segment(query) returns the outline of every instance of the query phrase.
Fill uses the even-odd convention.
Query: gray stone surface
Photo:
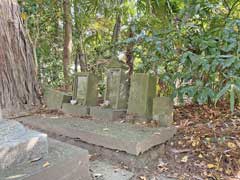
[[[98,123],[92,120],[83,120],[76,118],[63,118],[55,119],[39,117],[29,118],[22,119],[23,123],[32,127],[41,129],[56,133],[57,134],[71,137],[80,139],[81,141],[115,150],[123,151],[135,155],[139,155],[155,146],[163,143],[170,139],[176,133],[176,129],[174,127],[160,128],[149,128],[137,127],[133,125],[121,123]]]
[[[16,166],[23,163],[31,161],[37,158],[42,158],[46,156],[48,152],[48,146],[47,135],[45,134],[30,130],[24,128],[20,123],[13,121],[1,121],[0,124],[0,169],[5,169],[7,168]]]
[[[134,176],[134,174],[133,173],[123,169],[116,167],[113,166],[108,163],[101,161],[96,160],[96,161],[91,162],[91,164],[90,168],[92,172],[93,178],[93,180],[129,180],[133,178]]]
[[[90,115],[95,118],[100,120],[109,121],[116,121],[120,119],[125,118],[126,114],[126,110],[117,109],[113,109],[98,107],[91,107],[90,110]]]
[[[73,97],[78,100],[78,104],[80,105],[87,106],[95,106],[97,103],[97,98],[98,94],[97,89],[98,88],[97,81],[97,77],[92,73],[78,73],[75,75],[74,86],[73,84],[74,90],[74,95]]]
[[[128,117],[133,118],[133,120],[138,120],[151,119],[152,117],[152,110],[153,98],[155,97],[156,93],[156,77],[148,74],[142,73],[136,73],[132,75],[131,80],[130,94],[128,104]]]
[[[160,126],[171,126],[173,122],[173,100],[169,97],[157,97],[153,99],[153,120],[155,120],[159,122]]]
[[[11,139],[16,139],[22,136],[26,133],[27,130],[23,125],[16,121],[12,121],[2,120],[0,123],[0,140],[1,144],[6,141],[13,140]]]
[[[90,108],[85,106],[79,105],[80,104],[73,105],[69,103],[64,103],[62,106],[62,110],[65,114],[66,113],[78,116],[85,116],[90,114]]]
[[[88,151],[57,141],[49,139],[49,153],[48,157],[33,162],[29,162],[17,167],[4,170],[0,170],[0,180],[7,180],[11,179],[18,180],[90,180],[89,166],[89,162]]]
[[[45,89],[44,94],[44,100],[46,104],[49,109],[60,109],[62,108],[62,104],[64,103],[68,103],[70,102],[72,98],[71,95],[67,94],[66,93],[51,89]]]

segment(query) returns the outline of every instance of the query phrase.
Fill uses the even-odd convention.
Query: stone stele
[[[97,105],[97,98],[98,94],[97,90],[98,86],[97,81],[97,77],[92,73],[77,73],[75,76],[74,83],[73,85],[74,89],[73,98],[78,100],[78,104],[80,105],[87,106],[93,106]]]
[[[144,120],[151,119],[152,117],[152,111],[153,99],[156,95],[156,77],[149,74],[141,73],[136,73],[132,75],[131,80],[130,95],[128,103],[128,109],[127,113],[129,117],[133,116],[133,118],[139,118],[140,120]]]
[[[71,101],[71,95],[64,92],[58,91],[53,89],[47,88],[44,91],[44,100],[46,104],[49,109],[61,109],[63,103],[67,103]]]
[[[153,100],[153,120],[155,120],[159,122],[160,126],[171,126],[173,122],[173,102],[172,98],[168,97],[155,97]]]
[[[2,170],[8,168],[17,166],[17,165],[43,158],[48,154],[48,146],[47,135],[34,131],[27,129],[21,124],[18,122],[14,121],[0,120],[0,170]]]

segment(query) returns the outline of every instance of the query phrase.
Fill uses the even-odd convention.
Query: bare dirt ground
[[[182,107],[175,107],[174,123],[178,129],[176,136],[166,145],[166,155],[159,163],[158,172],[171,176],[174,176],[178,179],[193,179],[200,180],[204,179],[221,180],[240,180],[240,111],[239,106],[234,113],[230,113],[228,104],[224,103],[214,107],[194,105],[190,105]]]

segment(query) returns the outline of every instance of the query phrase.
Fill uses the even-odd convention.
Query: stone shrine
[[[119,61],[114,59],[110,61],[109,65],[107,67],[105,87],[106,87],[104,97],[104,104],[101,106],[90,107],[90,115],[97,118],[101,120],[109,121],[113,121],[118,120],[124,117],[125,119],[127,106],[129,89],[128,86],[127,68],[124,64]]]
[[[150,120],[152,117],[152,113],[153,99],[156,95],[156,77],[149,74],[141,73],[136,73],[132,75],[131,80],[130,94],[128,104],[128,108],[127,113],[128,115],[128,119],[141,120]]]
[[[114,109],[127,109],[128,93],[128,82],[127,69],[128,69],[124,64],[119,61],[115,60],[114,60],[107,66],[106,81],[106,88],[105,92],[104,101],[109,101],[109,106]]]

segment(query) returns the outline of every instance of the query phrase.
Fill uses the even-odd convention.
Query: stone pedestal
[[[73,105],[69,103],[64,103],[62,107],[62,111],[65,113],[66,113],[78,116],[86,116],[90,114],[90,108],[86,106],[78,105],[80,104]]]
[[[173,122],[173,100],[169,97],[155,97],[153,100],[153,120],[155,120],[159,122],[160,126],[171,126]]]
[[[122,109],[114,109],[98,107],[91,107],[90,110],[90,114],[91,116],[96,118],[100,120],[107,121],[115,121],[125,118],[126,114],[126,110]]]
[[[29,130],[24,128],[24,126],[17,122],[13,121],[6,121],[2,120],[4,121],[0,121],[0,170],[3,169],[1,170],[8,168],[17,166],[17,165],[43,158],[48,155],[48,146],[47,135],[35,131]]]
[[[73,98],[76,99],[77,99],[79,105],[86,106],[96,106],[97,104],[97,98],[98,94],[97,89],[97,79],[94,74],[90,73],[79,73],[75,75],[74,84],[74,93]]]
[[[156,77],[148,74],[140,73],[136,73],[132,75],[131,80],[130,95],[128,103],[128,108],[127,113],[129,118],[134,118],[137,120],[147,120],[152,118],[152,108],[153,98],[155,97],[156,93]]]

